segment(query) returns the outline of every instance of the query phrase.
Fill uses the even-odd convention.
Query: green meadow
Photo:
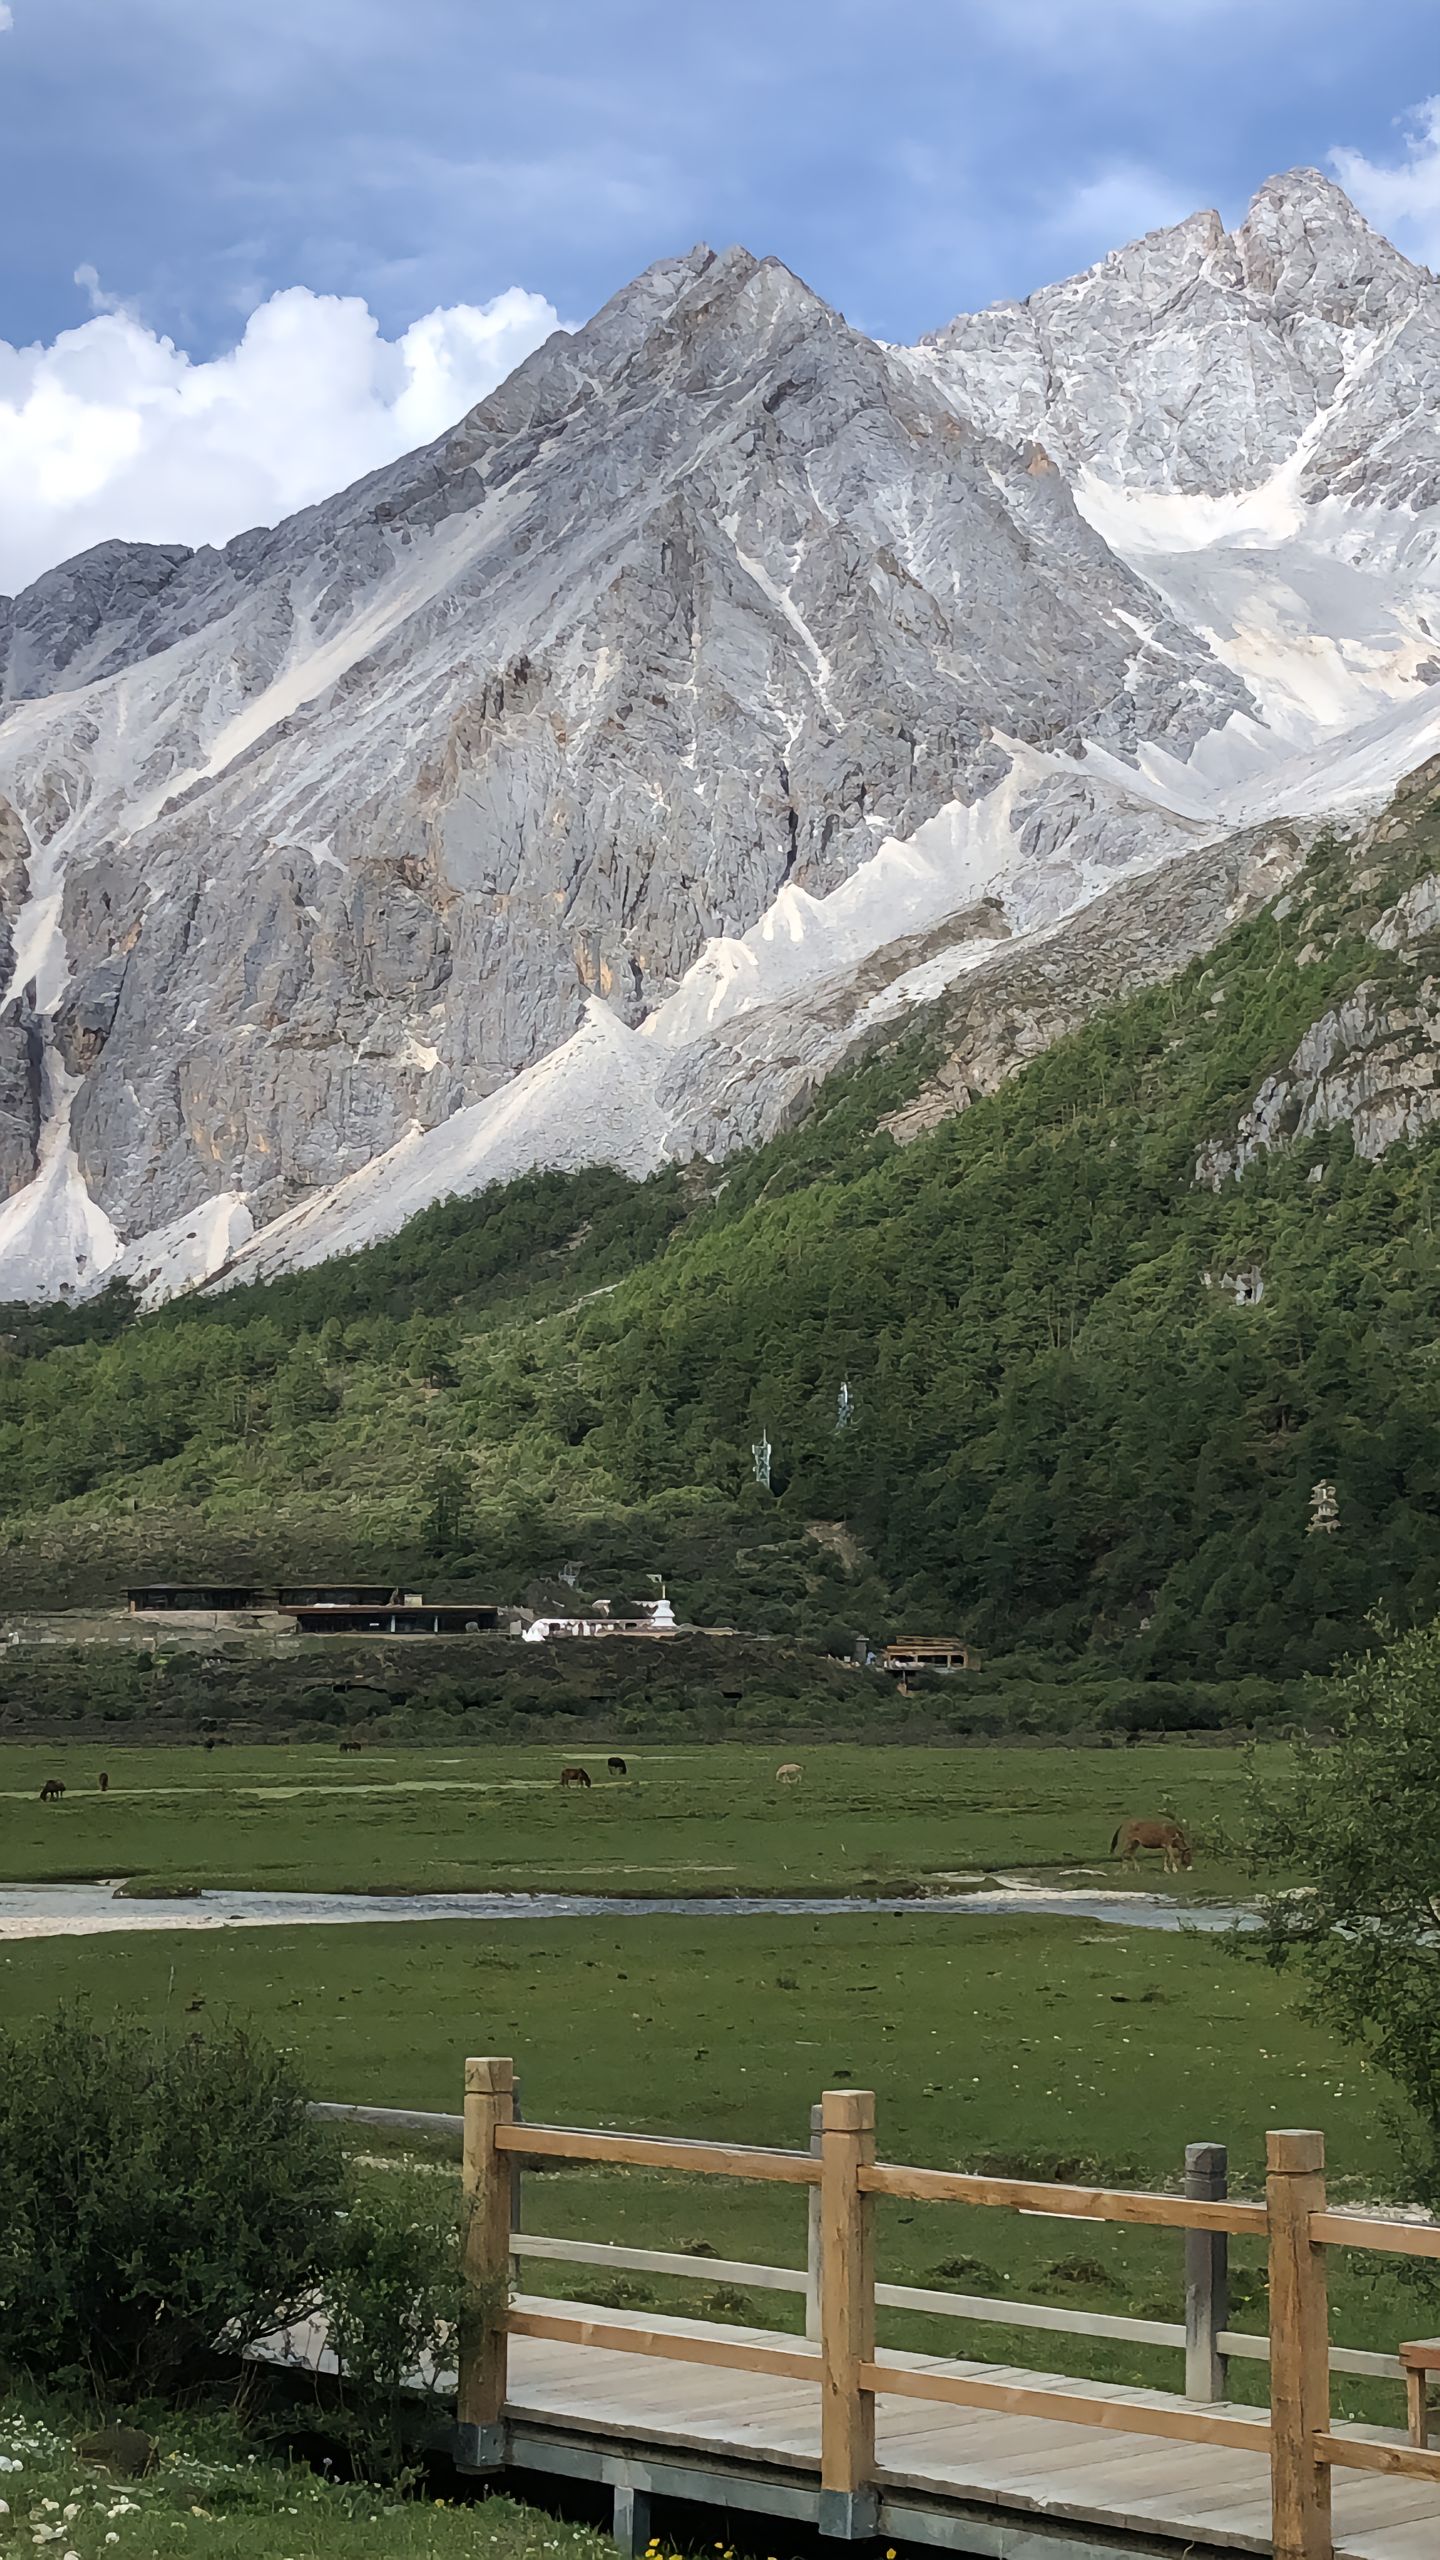
[[[656,1915],[138,1931],[15,1941],[0,1947],[0,2009],[20,2021],[72,1999],[190,2033],[229,2015],[252,2021],[292,2053],[319,2098],[455,2112],[467,2053],[513,2054],[528,2117],[802,2145],[821,2089],[862,2084],[878,2091],[882,2154],[900,2160],[1126,2183],[1174,2183],[1189,2140],[1226,2141],[1237,2187],[1258,2190],[1267,2126],[1310,2123],[1326,2129],[1336,2192],[1374,2198],[1401,2188],[1383,2083],[1297,2011],[1291,1986],[1219,1937],[1072,1918],[931,1911]],[[1246,1880],[1224,1843],[1242,1824],[1247,1770],[1240,1754],[1188,1744],[1117,1750],[804,1748],[798,1786],[777,1785],[778,1751],[732,1747],[626,1751],[626,1778],[605,1775],[606,1746],[587,1752],[591,1791],[561,1792],[562,1750],[121,1749],[108,1753],[109,1792],[97,1792],[100,1756],[91,1742],[0,1751],[0,1875],[10,1881],[130,1877],[141,1891],[190,1883],[300,1889],[568,1888],[609,1895],[812,1894],[1008,1874],[1081,1892],[1130,1882],[1108,1854],[1113,1827],[1128,1812],[1174,1811],[1197,1841],[1196,1868],[1173,1887],[1196,1897],[1237,1893]],[[881,2270],[890,2280],[1157,2318],[1181,2316],[1179,2241],[996,2212],[893,2205],[880,2216]],[[536,2231],[799,2267],[804,2259],[803,2206],[792,2192],[648,2173],[558,2169],[526,2173],[526,2223]],[[892,2342],[1153,2381],[1164,2352],[890,2313]],[[532,2262],[527,2286],[785,2324],[800,2318],[794,2296]],[[1336,2256],[1336,2338],[1378,2348],[1435,2325],[1435,2308],[1383,2268]],[[454,2172],[366,2130],[352,2137],[382,2176]],[[1236,2326],[1264,2326],[1261,2256],[1235,2243]],[[1336,2405],[1390,2419],[1393,2391],[1343,2384]],[[1236,2395],[1258,2394],[1264,2368],[1236,2364]],[[64,1779],[64,1803],[40,1805],[41,1781]]]
[[[1176,1889],[1225,1895],[1244,1881],[1224,1844],[1243,1818],[1245,1758],[1237,1751],[1184,1743],[1129,1748],[776,1746],[614,1747],[628,1763],[623,1781],[605,1774],[612,1745],[403,1749],[126,1747],[89,1737],[80,1742],[0,1745],[0,1880],[114,1878],[279,1890],[569,1890],[618,1894],[814,1893],[895,1889],[999,1872],[1088,1870],[1073,1883],[1123,1881],[1108,1854],[1116,1824],[1131,1814],[1173,1813],[1196,1840],[1196,1867]],[[579,1760],[594,1780],[589,1792],[560,1790],[559,1772]],[[42,1806],[38,1790],[52,1776],[66,1784],[64,1803]],[[776,1768],[796,1759],[803,1769],[798,1785],[778,1785]]]
[[[292,2052],[318,2097],[456,2112],[467,2053],[513,2054],[528,2117],[804,2145],[812,2103],[826,2085],[871,2085],[878,2093],[882,2155],[900,2160],[1139,2183],[1174,2183],[1187,2140],[1226,2140],[1237,2187],[1257,2189],[1268,2125],[1306,2123],[1327,2129],[1336,2192],[1365,2197],[1396,2190],[1383,2087],[1294,2009],[1287,1986],[1213,1936],[1160,1934],[1096,1923],[915,1913],[834,1917],[632,1918],[141,1933],[9,1944],[0,1955],[0,2004],[14,2018],[46,2014],[61,1997],[195,2031],[226,2013],[252,2019]],[[880,2216],[880,2270],[887,2279],[1173,2320],[1181,2315],[1179,2240],[986,2210],[889,2205]],[[549,2169],[526,2174],[525,2220],[533,2231],[803,2266],[803,2205],[792,2192],[667,2174]],[[1155,2351],[887,2314],[892,2342],[1155,2382],[1179,2362]],[[526,2286],[787,2324],[800,2316],[792,2296],[566,2270],[529,2265]],[[1337,2252],[1335,2334],[1342,2343],[1385,2347],[1434,2325],[1433,2306]],[[1258,2250],[1235,2243],[1237,2326],[1263,2326],[1263,2264]],[[1393,2390],[1343,2385],[1336,2404],[1394,2419]],[[1236,2366],[1236,2393],[1255,2396],[1264,2368]],[[380,2158],[394,2147],[365,2130],[354,2141]]]

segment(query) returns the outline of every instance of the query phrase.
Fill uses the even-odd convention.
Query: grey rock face
[[[262,1221],[504,1083],[572,1033],[592,992],[632,1025],[665,996],[710,937],[746,932],[789,880],[821,895],[950,800],[974,798],[1007,770],[1006,737],[1066,750],[1094,738],[1125,760],[1156,738],[1178,754],[1249,699],[1240,683],[1105,547],[1044,455],[978,434],[910,366],[854,332],[776,262],[701,250],[649,272],[575,337],[556,337],[445,439],[287,525],[204,555],[111,544],[43,580],[14,606],[8,664],[16,706],[0,727],[0,776],[63,885],[62,922],[75,989],[56,1026],[83,1082],[70,1123],[84,1179],[123,1237],[147,1231],[229,1189]]]
[[[1068,470],[1092,464],[1104,478],[1133,488],[1212,494],[1253,488],[1287,461],[1306,432],[1316,435],[1303,470],[1306,493],[1371,494],[1418,503],[1440,485],[1440,440],[1424,414],[1440,348],[1440,287],[1370,229],[1340,189],[1315,171],[1299,170],[1267,183],[1232,236],[1214,212],[1200,213],[1112,254],[1089,272],[1018,302],[960,318],[913,350],[915,360],[979,426],[1012,440],[1037,436]]]
[[[81,978],[72,981],[52,1018],[52,1038],[67,1072],[83,1078],[97,1062],[112,1029],[123,986],[126,964],[122,955],[102,961]]]
[[[1382,950],[1399,951],[1420,939],[1440,934],[1440,876],[1432,873],[1415,882],[1370,928],[1367,938]]]
[[[1377,238],[1329,182],[1304,171],[1264,188],[1235,234],[1204,213],[1025,303],[966,318],[914,351],[861,337],[776,261],[702,248],[652,267],[573,337],[559,332],[449,434],[328,502],[215,550],[106,542],[0,605],[0,1002],[13,988],[16,924],[40,989],[53,1073],[36,1075],[33,1032],[10,1017],[8,1181],[28,1181],[41,1091],[66,1097],[77,1169],[121,1240],[150,1235],[233,1193],[262,1226],[501,1090],[571,1039],[595,996],[648,1046],[636,1084],[674,1153],[722,1154],[801,1109],[820,1078],[874,1035],[896,981],[964,939],[998,947],[947,1001],[954,1056],[914,1122],[983,1090],[1101,1000],[1178,965],[1299,839],[1274,828],[1221,847],[1183,789],[1159,815],[1150,788],[1232,721],[1251,738],[1269,712],[1206,636],[1220,627],[1174,571],[1128,567],[1078,508],[1071,483],[1085,467],[1139,492],[1235,493],[1292,463],[1295,499],[1331,493],[1395,511],[1440,493],[1440,287]],[[827,977],[795,994],[697,1017],[650,1046],[655,1016],[703,952],[843,889],[866,895],[876,851],[1003,786],[1004,895],[957,850],[954,896],[911,933],[872,917]],[[1411,659],[1427,661],[1425,611],[1401,578],[1395,609]],[[1108,888],[1125,870],[1183,848],[1152,890]],[[1024,938],[1098,898],[1051,943]],[[1366,665],[1387,649],[1355,610]]]
[[[42,1038],[37,1020],[18,1001],[0,1009],[0,1202],[10,1198],[32,1179],[36,1170],[41,1123]]]
[[[1283,1072],[1266,1078],[1238,1122],[1233,1138],[1202,1150],[1195,1171],[1196,1182],[1218,1191],[1262,1153],[1301,1142],[1334,1126],[1348,1125],[1357,1155],[1376,1160],[1396,1143],[1416,1139],[1440,1118],[1440,978],[1426,976],[1412,995],[1402,998],[1367,984],[1312,1024]]]
[[[194,556],[182,546],[154,546],[107,542],[43,575],[16,600],[8,600],[4,625],[0,625],[0,703],[44,696],[62,682],[81,682],[143,649],[148,630],[158,627],[157,603]]]

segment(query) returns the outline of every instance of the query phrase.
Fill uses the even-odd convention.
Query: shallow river
[[[1189,1929],[1210,1933],[1253,1924],[1253,1916],[1236,1906],[1179,1903],[1161,1894],[1129,1891],[1072,1890],[1006,1882],[950,1896],[769,1898],[737,1896],[677,1899],[546,1893],[480,1893],[362,1894],[210,1890],[196,1898],[172,1901],[118,1898],[111,1883],[0,1885],[0,1941],[145,1930],[209,1930],[258,1926],[420,1921],[494,1922],[651,1916],[697,1919],[890,1913],[954,1918],[1020,1914],[1170,1931]]]

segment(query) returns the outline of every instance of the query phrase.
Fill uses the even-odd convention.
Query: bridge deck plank
[[[1263,2455],[1027,2416],[1012,2416],[881,2395],[877,2404],[877,2472],[883,2495],[919,2494],[927,2501],[1134,2537],[1146,2549],[1192,2543],[1261,2560],[1270,2550],[1269,2469]],[[528,2427],[593,2438],[614,2454],[674,2451],[791,2474],[812,2487],[819,2467],[819,2396],[816,2384],[518,2336],[510,2341],[507,2412]],[[1338,2469],[1333,2476],[1336,2560],[1436,2560],[1440,2550],[1440,2485]],[[1164,2392],[891,2351],[892,2361],[1146,2404],[1167,2402]],[[335,2362],[318,2325],[309,2325],[257,2351],[279,2361],[332,2370]],[[607,2322],[649,2328],[655,2315],[610,2310]],[[727,2334],[773,2345],[775,2331],[731,2329]],[[666,2324],[706,2334],[714,2324],[677,2319]],[[592,2307],[546,2301],[546,2309],[584,2311]]]
[[[882,2395],[877,2405],[877,2465],[882,2487],[1103,2528],[1155,2540],[1197,2541],[1242,2554],[1269,2554],[1269,2469],[1263,2457],[1239,2450],[1094,2431],[1058,2421],[935,2407]],[[756,2390],[743,2376],[604,2350],[585,2351],[578,2375],[572,2359],[561,2377],[548,2341],[517,2339],[511,2345],[510,2405],[517,2415],[648,2442],[816,2471],[819,2451],[818,2391],[806,2382],[766,2379]],[[1336,2560],[1435,2560],[1440,2547],[1440,2489],[1378,2475],[1335,2474]],[[1118,2401],[1163,2402],[1163,2393],[956,2359],[896,2355],[894,2360],[1072,2391],[1099,2391]]]

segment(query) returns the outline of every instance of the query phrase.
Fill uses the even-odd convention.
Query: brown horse
[[[582,1766],[569,1766],[561,1770],[559,1782],[562,1789],[575,1788],[590,1789],[592,1783],[588,1773]]]
[[[1119,1851],[1124,1864],[1136,1866],[1140,1850],[1157,1850],[1162,1851],[1165,1873],[1174,1873],[1193,1866],[1193,1850],[1181,1827],[1171,1818],[1133,1818],[1118,1827],[1111,1841],[1111,1855]]]
[[[98,1784],[100,1793],[104,1794],[108,1792],[109,1784],[109,1777],[107,1772],[102,1771],[99,1776]]]
[[[44,1782],[40,1791],[39,1800],[44,1803],[62,1800],[66,1792],[64,1782],[53,1778]]]
[[[607,1770],[610,1775],[618,1777],[625,1777],[628,1773],[626,1760],[617,1755],[610,1757],[607,1761]]]
[[[357,1739],[349,1738],[341,1741],[338,1748],[342,1754],[353,1754],[361,1752],[363,1744]]]

